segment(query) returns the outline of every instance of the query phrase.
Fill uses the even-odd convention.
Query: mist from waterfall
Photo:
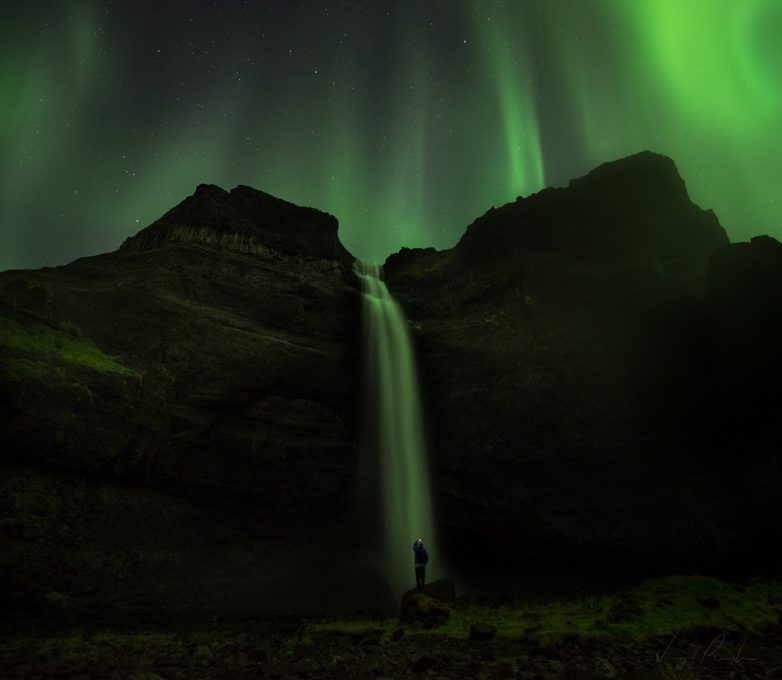
[[[363,347],[365,460],[371,473],[364,476],[365,483],[374,487],[365,491],[365,496],[376,496],[369,505],[380,513],[375,524],[380,534],[376,543],[380,552],[380,569],[398,593],[415,586],[412,545],[416,539],[422,538],[431,558],[430,566],[437,565],[439,557],[435,540],[429,471],[415,358],[407,322],[401,308],[391,295],[384,281],[382,266],[355,261],[355,271],[362,284],[363,298]],[[438,571],[427,567],[427,582]]]

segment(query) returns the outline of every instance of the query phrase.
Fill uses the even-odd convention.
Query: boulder
[[[453,577],[445,577],[426,584],[422,592],[416,589],[412,589],[402,594],[402,601],[416,593],[420,592],[429,597],[439,600],[450,602],[456,600],[455,591],[455,583]]]
[[[438,660],[433,656],[425,652],[416,652],[410,660],[410,665],[413,672],[417,674],[425,673],[438,667]]]
[[[446,604],[441,601],[420,593],[414,593],[403,599],[400,609],[400,622],[408,624],[419,624],[426,628],[442,625],[450,618],[450,610]]]
[[[470,638],[474,640],[489,640],[495,637],[497,632],[496,627],[490,624],[479,622],[477,622],[470,625]]]

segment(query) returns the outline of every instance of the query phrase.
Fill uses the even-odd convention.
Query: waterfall
[[[365,438],[366,454],[372,471],[367,480],[374,480],[379,526],[378,546],[380,550],[381,570],[397,592],[415,587],[412,545],[420,536],[430,555],[430,565],[437,565],[440,558],[435,547],[434,526],[427,456],[414,354],[407,322],[401,308],[391,295],[383,279],[381,266],[356,261],[355,271],[362,284],[363,302],[364,381],[365,429],[370,435]],[[427,580],[431,580],[432,572],[427,568]]]

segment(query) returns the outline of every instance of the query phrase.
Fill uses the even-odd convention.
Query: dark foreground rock
[[[489,640],[495,637],[497,632],[496,627],[490,624],[482,623],[478,622],[471,625],[470,630],[470,639],[475,640]]]
[[[411,596],[419,592],[429,597],[447,602],[455,600],[456,596],[455,582],[452,577],[446,577],[427,583],[421,592],[414,588],[407,591],[402,595],[402,601]]]
[[[454,578],[446,577],[426,584],[423,590],[412,589],[402,594],[399,610],[399,618],[402,623],[418,624],[425,628],[429,629],[444,625],[451,616],[450,604],[456,600]]]
[[[411,624],[419,624],[425,628],[432,628],[444,625],[451,615],[449,607],[443,602],[434,598],[421,593],[412,593],[403,595],[399,618],[402,623]]]

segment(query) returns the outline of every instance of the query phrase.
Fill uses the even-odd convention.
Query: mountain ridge
[[[335,266],[344,265],[354,259],[338,239],[338,223],[336,217],[314,208],[302,207],[245,185],[239,185],[228,191],[216,185],[199,184],[193,194],[183,200],[150,225],[124,241],[119,250],[137,251],[161,246],[173,241],[197,243],[273,258],[305,257],[333,261]]]

